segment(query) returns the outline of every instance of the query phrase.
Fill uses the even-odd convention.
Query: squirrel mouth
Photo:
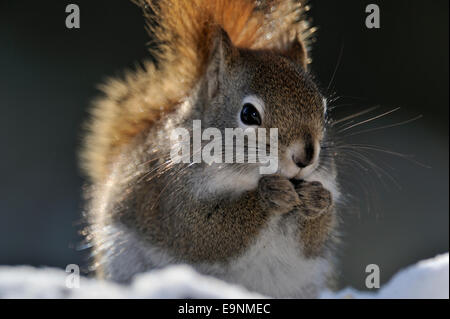
[[[288,180],[296,187],[300,185],[305,181],[302,179],[300,179],[292,178]]]

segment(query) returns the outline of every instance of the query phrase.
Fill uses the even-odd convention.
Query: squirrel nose
[[[300,168],[304,168],[310,165],[313,161],[315,153],[315,149],[314,144],[310,142],[305,144],[304,148],[298,153],[297,154],[293,154],[292,158],[295,164]]]

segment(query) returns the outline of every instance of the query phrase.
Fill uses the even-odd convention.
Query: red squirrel
[[[313,30],[305,20],[305,5],[303,1],[283,0],[166,0],[162,1],[140,0],[153,41],[151,52],[155,62],[145,62],[143,67],[121,79],[110,80],[104,87],[104,96],[95,102],[88,128],[83,155],[83,164],[90,179],[88,217],[90,224],[88,237],[93,243],[98,276],[120,282],[127,282],[137,273],[174,264],[189,264],[201,273],[213,276],[268,296],[309,298],[316,297],[333,275],[333,247],[336,240],[338,219],[335,204],[339,197],[334,161],[320,149],[326,137],[326,101],[309,74],[308,39]],[[278,128],[277,170],[272,174],[260,174],[260,163],[176,163],[171,156],[171,135],[176,128],[191,129],[194,120],[200,120],[203,127],[213,127],[222,132],[227,128]]]

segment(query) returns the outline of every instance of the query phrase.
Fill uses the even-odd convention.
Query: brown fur
[[[299,196],[299,204],[296,209],[300,212],[299,226],[301,242],[303,247],[305,256],[311,258],[320,255],[323,251],[323,245],[327,242],[337,223],[334,211],[332,196],[330,192],[324,188],[320,182],[311,182],[307,183],[304,182],[295,188]]]

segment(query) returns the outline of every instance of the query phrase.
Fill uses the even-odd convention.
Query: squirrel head
[[[306,70],[306,51],[301,43],[296,41],[285,51],[241,49],[233,45],[225,31],[219,30],[200,90],[200,97],[195,108],[199,109],[203,127],[215,127],[222,131],[226,128],[263,128],[267,131],[272,128],[278,128],[278,173],[290,178],[304,178],[317,167],[321,143],[324,133],[325,102],[322,96]]]
[[[261,119],[260,128],[279,128],[279,154],[281,173],[290,177],[301,171],[297,177],[302,178],[317,162],[320,141],[323,129],[323,99],[307,72],[307,47],[315,30],[302,16],[309,9],[304,0],[269,0],[265,1],[249,0],[192,0],[188,1],[172,0],[157,1],[149,0],[133,0],[142,7],[152,39],[150,50],[155,63],[147,61],[142,69],[127,73],[124,79],[110,79],[102,88],[105,94],[95,101],[90,121],[86,124],[87,132],[82,153],[82,164],[87,174],[94,183],[103,182],[111,172],[115,160],[137,137],[145,133],[158,122],[178,110],[179,106],[200,86],[200,95],[194,108],[201,111],[202,122],[210,127],[222,127],[235,128],[246,124],[240,121],[240,114],[247,103],[246,112],[257,111]]]

